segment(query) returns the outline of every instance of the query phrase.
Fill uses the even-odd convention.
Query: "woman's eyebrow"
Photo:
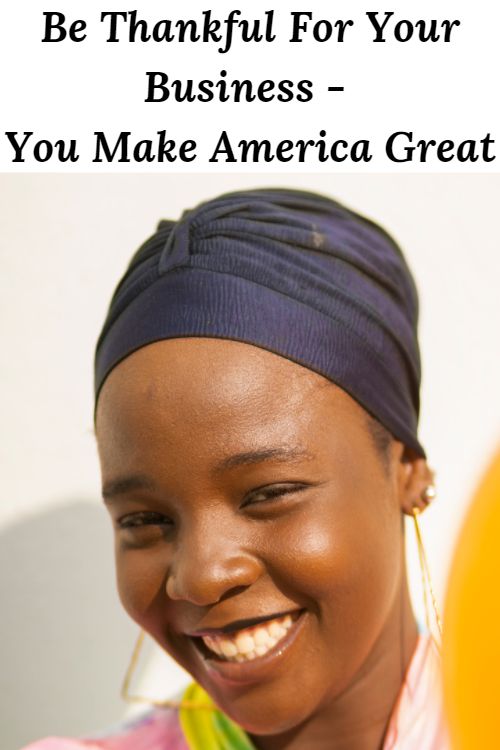
[[[139,474],[121,477],[111,480],[104,485],[102,489],[102,496],[105,502],[110,500],[118,495],[127,493],[131,491],[143,489],[155,489],[155,484],[150,478],[145,475]]]
[[[297,447],[275,447],[242,452],[228,456],[217,463],[214,470],[217,474],[238,466],[255,464],[267,461],[296,462],[302,460],[314,460],[314,455],[304,449]],[[102,496],[105,502],[112,500],[116,496],[132,491],[145,489],[152,490],[156,489],[156,485],[148,476],[141,474],[125,476],[110,480],[102,487]]]
[[[273,448],[265,448],[242,452],[226,457],[216,464],[214,472],[219,473],[238,466],[254,464],[269,461],[296,462],[302,460],[310,460],[315,459],[313,455],[304,449],[299,447],[277,447]]]

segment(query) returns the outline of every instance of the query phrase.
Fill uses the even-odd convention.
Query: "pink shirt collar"
[[[411,661],[391,718],[385,740],[383,750],[449,750],[449,742],[444,721],[442,698],[441,675],[441,662],[438,648],[433,639],[427,634],[420,634],[417,646]]]

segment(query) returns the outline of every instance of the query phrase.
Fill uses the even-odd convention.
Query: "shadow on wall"
[[[8,527],[0,532],[0,589],[2,636],[0,643],[0,730],[2,750],[16,750],[32,740],[49,735],[77,735],[102,729],[122,718],[126,710],[119,696],[120,686],[137,630],[123,610],[115,590],[112,528],[104,510],[94,503],[81,501],[68,503]]]

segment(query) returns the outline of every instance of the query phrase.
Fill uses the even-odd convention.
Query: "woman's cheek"
[[[325,518],[320,504],[307,503],[299,511],[283,517],[270,525],[262,526],[262,537],[259,546],[269,574],[279,587],[287,591],[298,604],[308,609],[317,610],[325,598],[329,597],[343,576],[342,567],[342,548],[340,536],[336,532],[335,520]]]
[[[147,620],[162,595],[165,583],[166,571],[164,556],[160,550],[147,549],[128,549],[117,539],[115,556],[116,562],[116,573],[118,594],[123,606],[132,619],[142,626],[147,626]]]
[[[275,542],[270,557],[274,570],[280,574],[280,578],[295,590],[297,595],[305,597],[320,607],[335,603],[335,607],[346,607],[365,596],[368,605],[390,595],[398,569],[397,562],[388,552],[390,540],[397,549],[397,544],[387,538],[387,526],[383,524],[380,528],[369,512],[355,511],[353,506],[347,508],[339,503],[332,513],[332,503],[325,503],[296,516],[292,525],[277,531],[275,537],[280,539],[279,547]],[[356,517],[354,524],[353,513]]]

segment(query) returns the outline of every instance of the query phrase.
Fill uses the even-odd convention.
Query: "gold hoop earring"
[[[429,603],[429,597],[431,601],[435,621],[440,639],[442,636],[442,622],[437,603],[426,553],[423,541],[419,518],[422,511],[416,504],[412,509],[412,515],[414,523],[421,574],[427,628],[437,644],[437,642],[433,635]],[[435,488],[431,485],[425,489],[422,495],[422,500],[427,503],[434,499],[436,495]]]
[[[135,672],[145,638],[145,631],[141,629],[133,649],[130,661],[125,674],[121,689],[121,696],[123,700],[129,703],[139,703],[162,708],[187,709],[195,709],[216,710],[215,705],[193,701],[179,700],[165,700],[161,701],[143,696],[130,693],[130,686],[134,672]]]

